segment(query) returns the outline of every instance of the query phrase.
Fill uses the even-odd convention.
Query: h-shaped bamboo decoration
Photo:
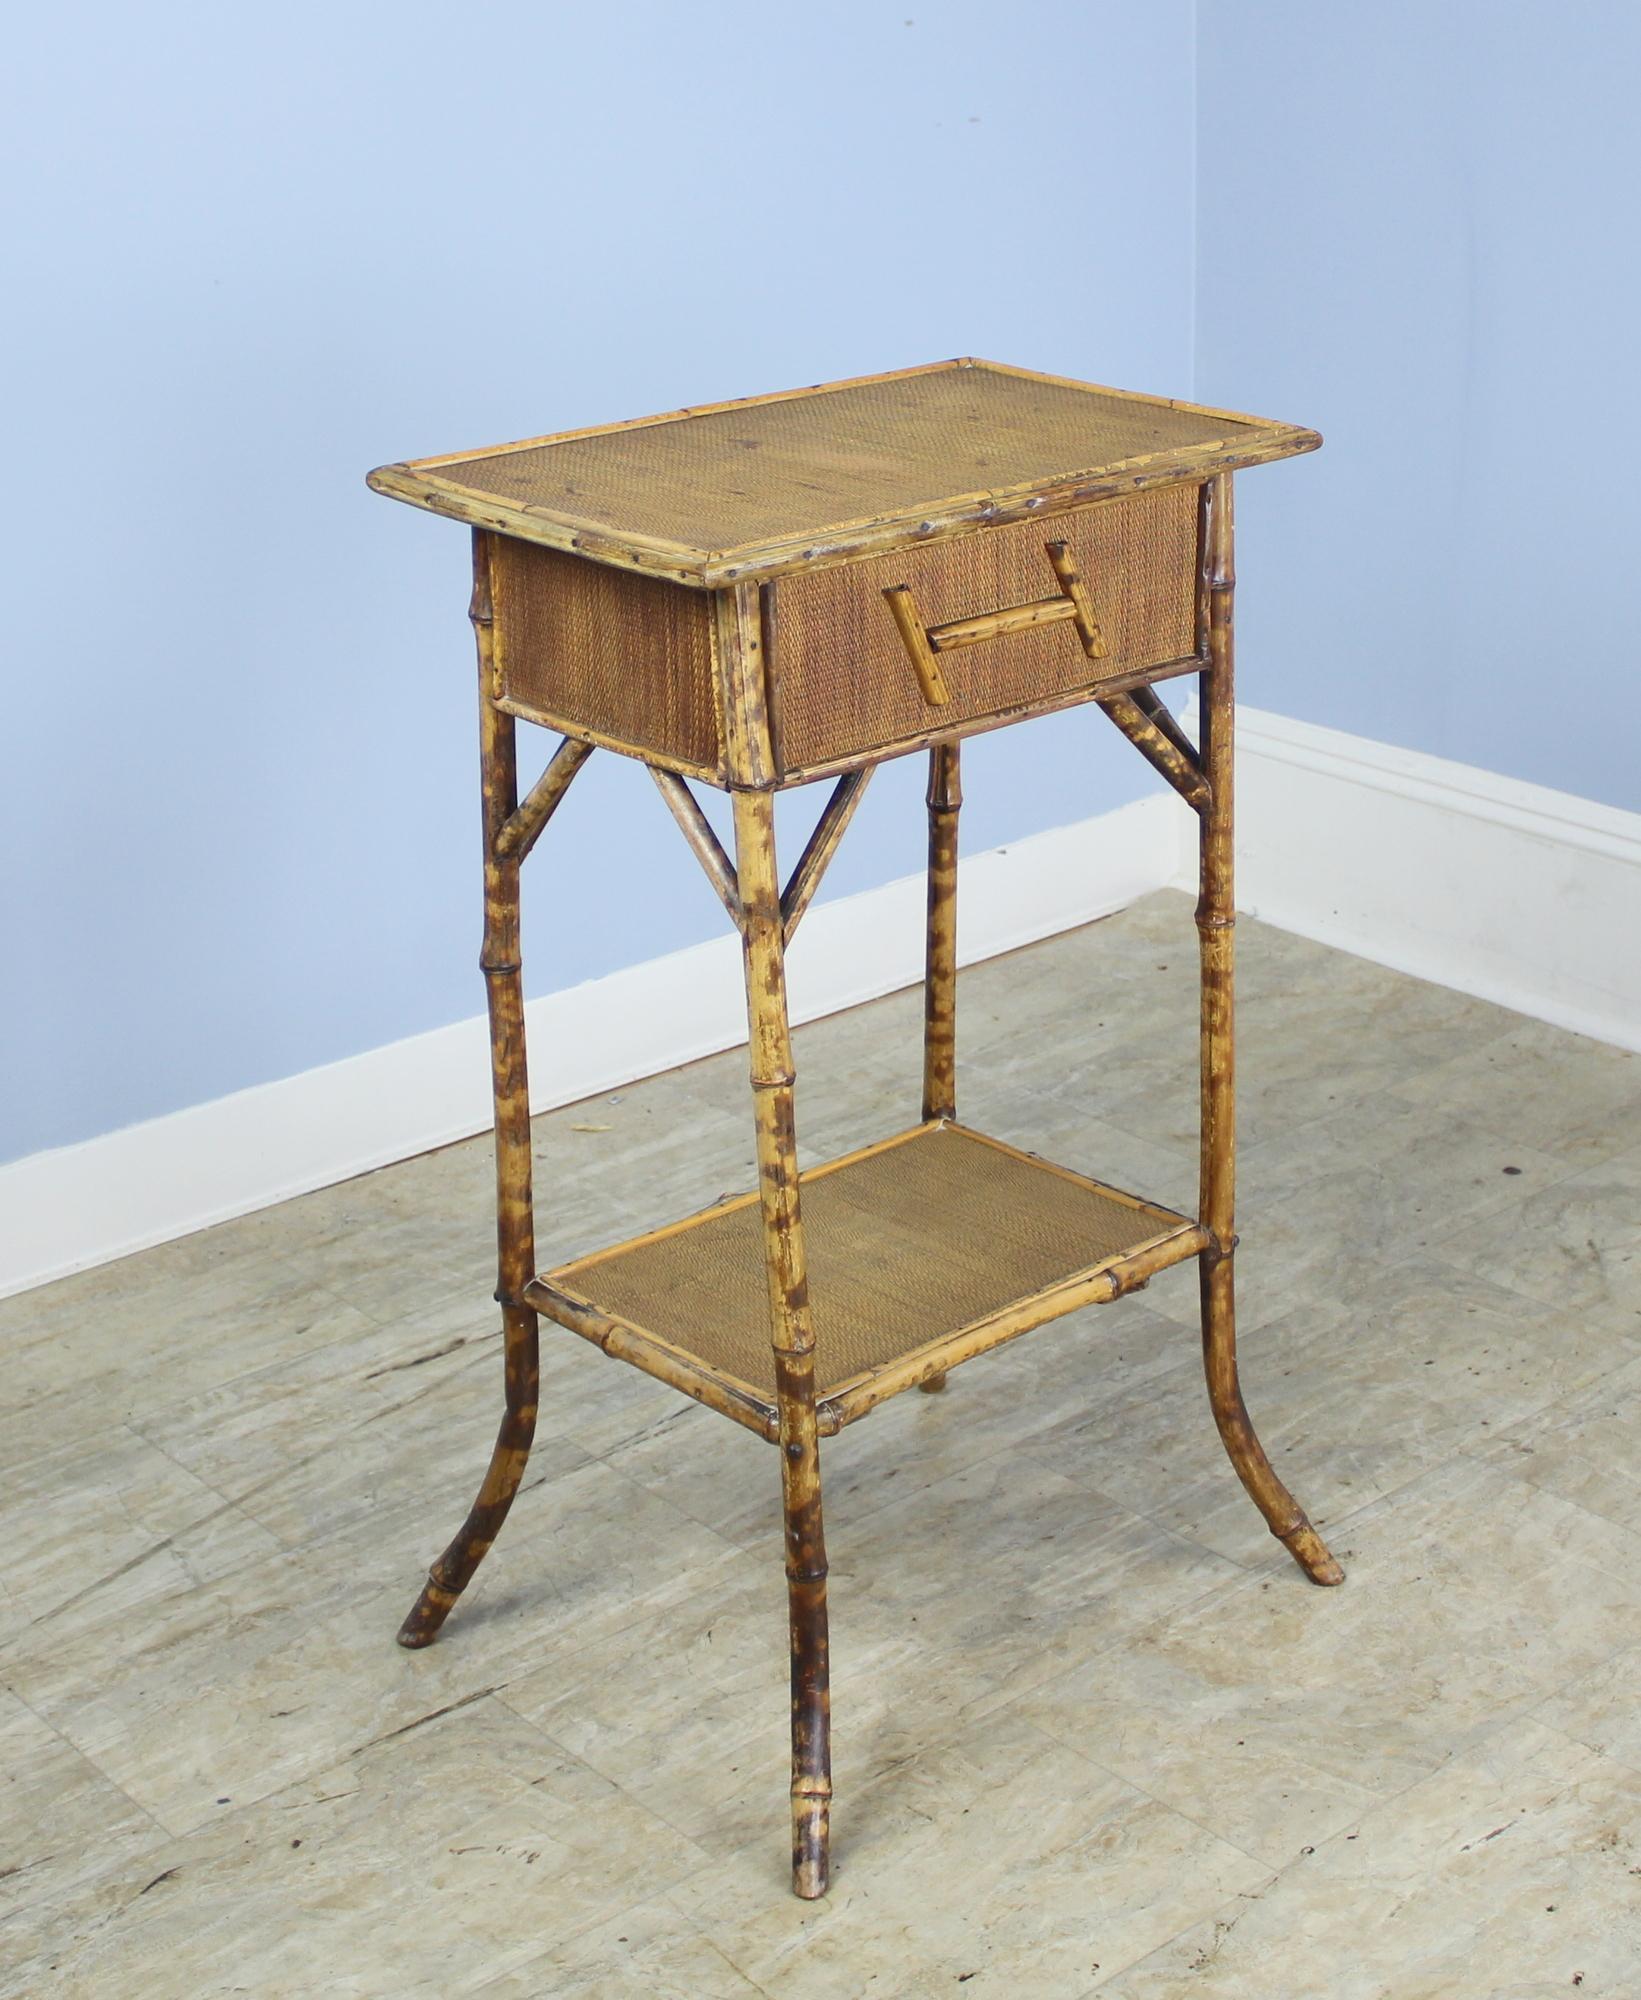
[[[883,591],[927,703],[934,707],[946,704],[951,697],[938,654],[1036,626],[1069,620],[1074,623],[1085,653],[1091,658],[1104,657],[1106,650],[1089,593],[1066,541],[1050,541],[1044,545],[1059,584],[1058,594],[970,618],[925,627],[910,586],[902,582]]]

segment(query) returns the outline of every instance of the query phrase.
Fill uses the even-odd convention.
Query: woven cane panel
[[[1156,1209],[1133,1208],[1055,1170],[1010,1154],[964,1131],[947,1127],[929,1131],[802,1182],[802,1216],[815,1335],[817,1394],[1164,1233],[1178,1218]],[[670,1234],[564,1268],[553,1276],[601,1308],[684,1349],[772,1398],[774,1379],[760,1209],[756,1202],[716,1211]]]
[[[783,770],[805,768],[870,747],[886,746],[945,722],[963,722],[1082,688],[1101,677],[1189,657],[1195,646],[1198,487],[1174,485],[1053,517],[985,530],[828,569],[794,573],[772,582],[771,670],[777,684],[778,759]],[[1054,595],[1059,586],[1044,550],[1048,539],[1066,540],[1088,587],[1107,652],[1091,661],[1068,620],[973,644],[940,655],[952,699],[937,709],[926,704],[882,591],[898,583],[911,585],[924,625],[939,624]]]
[[[700,767],[718,766],[720,733],[711,662],[711,605],[706,595],[667,581],[595,563],[548,548],[499,536],[494,538],[492,581],[502,693],[546,715]]]
[[[752,543],[821,534],[827,528],[1000,489],[1047,485],[1181,447],[1259,441],[1271,427],[967,365],[803,394],[782,400],[704,413],[430,466],[437,479],[518,505],[539,506],[570,519],[706,550],[733,550]]]

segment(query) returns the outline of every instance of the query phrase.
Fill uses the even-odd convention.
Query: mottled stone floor
[[[944,1397],[902,1396],[825,1448],[835,1667],[835,1888],[820,1906],[789,1897],[785,1863],[784,1632],[775,1462],[766,1445],[548,1327],[539,1446],[510,1526],[438,1647],[407,1655],[392,1633],[477,1481],[498,1411],[486,1141],[456,1146],[1,1305],[0,1990],[9,1995],[856,1996],[1120,1996],[1125,2000],[1467,2000],[1641,1993],[1641,1250],[1641,1060],[1248,923],[1243,938],[1241,1278],[1246,1389],[1268,1447],[1351,1571],[1342,1591],[1308,1587],[1244,1500],[1214,1438],[1199,1382],[1190,1271],[1166,1272],[1142,1297],[1077,1314],[956,1372]],[[1193,1195],[1194,938],[1184,898],[1166,895],[962,978],[963,1116],[988,1130],[1178,1206]],[[737,1052],[537,1122],[543,1264],[748,1184],[750,1135]],[[896,1130],[914,1114],[919,1003],[905,994],[802,1031],[800,1128],[815,1158]]]

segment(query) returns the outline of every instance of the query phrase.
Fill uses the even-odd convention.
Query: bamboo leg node
[[[1208,789],[1200,813],[1200,892],[1196,915],[1201,957],[1201,1093],[1200,1218],[1208,1237],[1199,1257],[1202,1336],[1206,1379],[1215,1423],[1233,1467],[1269,1526],[1313,1583],[1340,1584],[1345,1574],[1269,1462],[1244,1403],[1237,1366],[1234,1293],[1235,1106],[1233,800],[1234,657],[1233,638],[1234,565],[1230,475],[1220,475],[1207,484],[1203,540],[1208,632],[1208,667],[1201,677],[1202,771]]]

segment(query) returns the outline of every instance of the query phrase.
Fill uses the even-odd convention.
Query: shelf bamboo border
[[[902,1390],[941,1381],[949,1369],[1085,1305],[1110,1302],[1146,1285],[1159,1272],[1199,1254],[1208,1237],[1192,1220],[1114,1186],[1019,1149],[941,1113],[905,1130],[808,1169],[800,1175],[799,1188],[944,1128],[1159,1220],[1158,1234],[1122,1252],[1070,1270],[1051,1284],[971,1320],[875,1368],[864,1370],[815,1397],[819,1434],[832,1436]],[[773,1442],[779,1434],[778,1405],[752,1383],[705,1360],[659,1333],[597,1304],[597,1269],[608,1262],[760,1203],[759,1193],[750,1191],[572,1260],[525,1285],[524,1297],[538,1312],[603,1349]]]

